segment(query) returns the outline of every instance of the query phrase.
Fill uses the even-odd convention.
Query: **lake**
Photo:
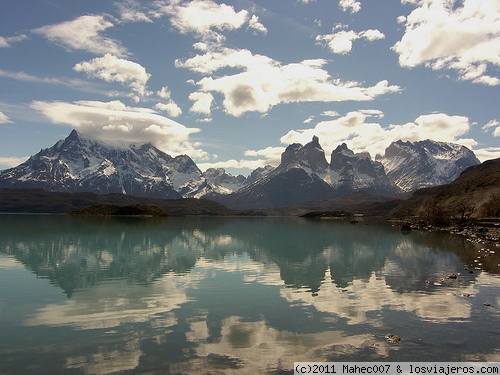
[[[83,374],[138,373],[156,374],[229,373],[287,373],[297,361],[500,361],[500,251],[467,241],[463,236],[415,231],[403,234],[399,228],[383,222],[367,221],[352,224],[348,221],[293,218],[239,218],[201,217],[173,218],[112,218],[0,214],[0,374]],[[399,336],[402,341],[390,342],[384,337],[389,333]]]

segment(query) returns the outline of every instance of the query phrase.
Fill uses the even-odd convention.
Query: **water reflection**
[[[491,272],[463,270],[464,264],[473,264],[478,248],[461,238],[443,234],[414,232],[404,237],[400,231],[385,224],[361,223],[355,226],[348,223],[284,218],[88,218],[57,216],[0,215],[0,270],[10,270],[0,275],[0,298],[0,326],[5,329],[0,348],[8,347],[10,361],[0,365],[0,372],[18,371],[31,366],[51,366],[54,373],[75,370],[90,374],[103,374],[128,370],[146,371],[195,372],[210,369],[223,372],[248,373],[290,369],[294,361],[355,360],[431,360],[500,359],[498,332],[500,279],[492,273],[500,262],[495,253],[484,266]],[[24,300],[27,289],[46,281],[64,292],[64,298],[46,294],[33,301]],[[404,337],[401,344],[390,344],[383,336],[389,331]],[[22,284],[20,263],[38,278]],[[26,357],[27,346],[44,348],[44,355]],[[20,326],[8,327],[7,312],[14,310]],[[22,329],[32,339],[18,335]]]

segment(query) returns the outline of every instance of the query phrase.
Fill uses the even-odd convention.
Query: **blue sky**
[[[327,155],[342,141],[355,151],[369,151],[373,157],[396,139],[415,141],[429,138],[463,144],[474,150],[481,160],[500,157],[500,2],[496,0],[271,0],[236,0],[232,1],[202,0],[105,1],[101,0],[17,0],[0,2],[0,169],[17,165],[29,156],[67,136],[73,127],[87,135],[110,142],[151,142],[171,155],[189,154],[203,170],[209,167],[223,167],[234,174],[245,174],[262,165],[278,165],[280,154],[289,143],[306,143],[316,134]]]

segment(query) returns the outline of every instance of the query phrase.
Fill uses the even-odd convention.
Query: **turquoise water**
[[[458,236],[414,231],[405,235],[396,227],[383,223],[362,221],[357,224],[333,220],[309,220],[297,218],[91,218],[39,215],[0,215],[0,374],[34,373],[101,374],[118,373],[287,373],[295,361],[500,361],[500,284],[498,251],[473,244]],[[402,337],[399,343],[388,342],[384,336],[389,333]],[[446,276],[456,273],[456,279]]]

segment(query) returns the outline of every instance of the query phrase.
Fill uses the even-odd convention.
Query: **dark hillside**
[[[400,205],[389,214],[390,218],[424,217],[432,211],[438,211],[454,217],[496,217],[500,216],[500,158],[486,161],[479,165],[468,168],[455,180],[450,184],[417,190],[411,197]]]
[[[25,213],[68,213],[79,210],[90,206],[102,204],[110,205],[123,206],[143,205],[144,206],[155,206],[173,215],[234,215],[236,212],[216,202],[210,200],[190,198],[169,200],[137,197],[129,195],[119,194],[99,195],[91,193],[69,193],[51,192],[41,189],[12,189],[6,188],[0,190],[0,212]]]

